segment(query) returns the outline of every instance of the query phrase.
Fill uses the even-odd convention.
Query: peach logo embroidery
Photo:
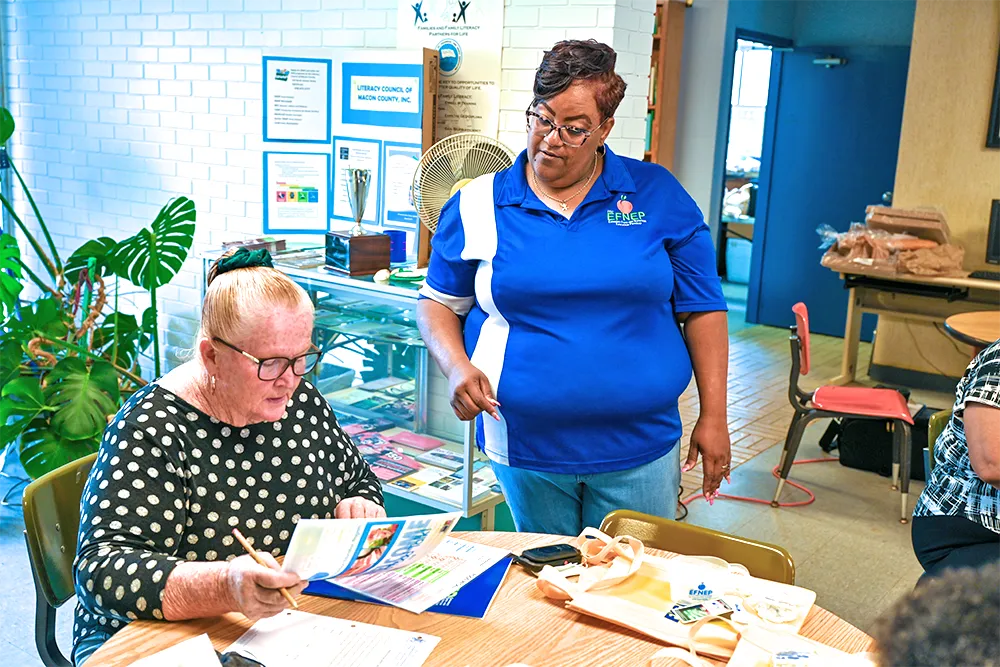
[[[625,227],[644,224],[645,220],[645,213],[641,211],[634,211],[633,203],[628,200],[625,195],[621,195],[620,199],[616,203],[617,211],[611,210],[607,210],[607,223],[622,227]]]

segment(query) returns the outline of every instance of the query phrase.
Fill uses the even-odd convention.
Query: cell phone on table
[[[557,566],[580,563],[582,558],[579,550],[571,544],[563,543],[523,550],[521,556],[513,556],[520,565],[533,572],[538,572],[546,565]]]

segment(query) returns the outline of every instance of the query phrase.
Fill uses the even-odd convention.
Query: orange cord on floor
[[[815,501],[815,495],[806,487],[788,479],[786,485],[791,486],[802,491],[808,495],[808,499],[800,501],[779,503],[779,507],[798,507],[808,505]],[[770,505],[771,501],[757,498],[745,497],[720,493],[717,498],[722,498]],[[807,459],[794,461],[792,465],[824,462],[839,461],[838,457],[827,457],[825,458]],[[697,499],[704,499],[704,495],[694,495],[681,502],[686,506]],[[778,471],[779,466],[775,465],[771,472],[776,479],[780,478]]]

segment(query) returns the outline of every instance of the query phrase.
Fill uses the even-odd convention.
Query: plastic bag
[[[825,250],[836,244],[840,235],[833,227],[827,224],[823,224],[816,228],[816,233],[821,237],[820,250]]]

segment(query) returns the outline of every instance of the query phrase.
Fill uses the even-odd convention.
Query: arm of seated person
[[[985,482],[1000,489],[1000,409],[987,405],[970,401],[966,405],[963,416],[965,434],[971,465],[977,476]]]
[[[308,583],[299,579],[298,575],[280,570],[280,566],[268,552],[257,552],[269,567],[260,566],[250,555],[240,556],[228,562],[184,562],[177,565],[169,575],[163,594],[162,605],[164,619],[174,621],[215,616],[237,610],[251,620],[270,617],[286,609],[288,604],[278,589],[285,587],[292,596],[298,595]]]

